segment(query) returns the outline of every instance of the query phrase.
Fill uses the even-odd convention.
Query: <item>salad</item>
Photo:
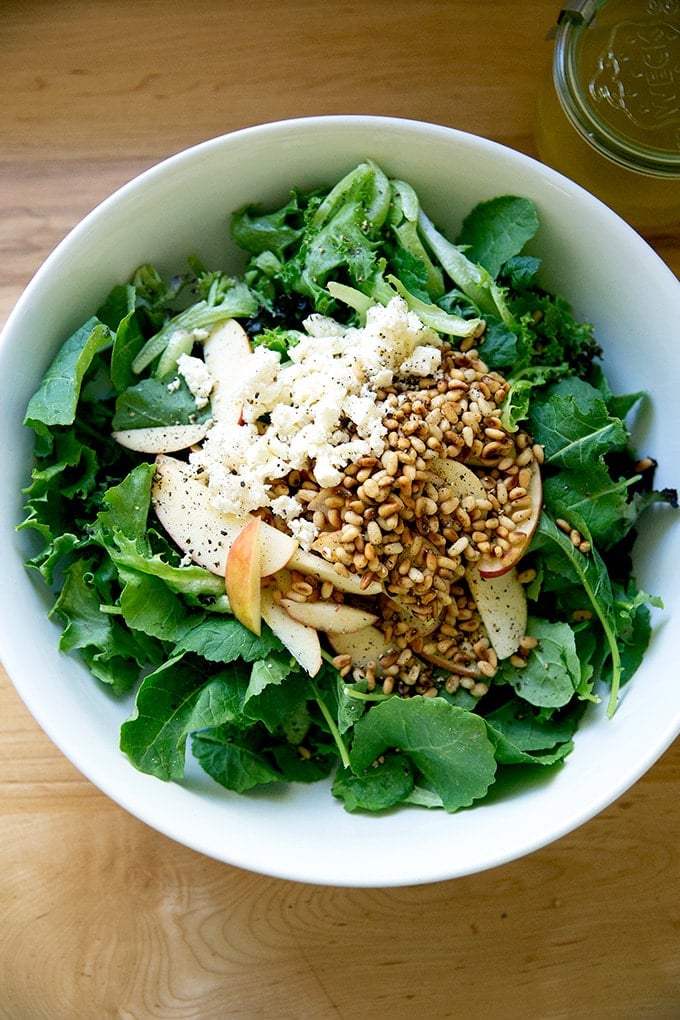
[[[36,550],[28,562],[54,594],[51,615],[61,623],[60,649],[81,656],[97,682],[135,703],[121,729],[119,745],[134,766],[163,780],[182,781],[188,750],[217,784],[242,794],[265,783],[331,781],[332,794],[350,811],[382,811],[403,803],[454,811],[484,799],[504,772],[524,766],[558,767],[569,754],[584,709],[604,692],[609,716],[641,661],[651,635],[651,608],[662,602],[637,587],[630,556],[641,515],[653,503],[677,507],[676,491],[654,489],[655,461],[634,452],[625,418],[645,395],[611,392],[591,325],[576,320],[566,300],[541,288],[539,260],[526,251],[538,227],[537,209],[526,197],[498,196],[471,210],[454,242],[432,222],[413,188],[367,158],[332,187],[292,192],[283,206],[271,212],[250,205],[231,214],[231,235],[244,253],[245,270],[235,276],[188,256],[186,271],[169,279],[144,264],[63,345],[28,405],[25,422],[35,433],[35,459],[22,526],[36,534]]]

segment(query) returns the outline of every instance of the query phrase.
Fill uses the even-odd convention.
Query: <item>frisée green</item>
[[[38,572],[53,595],[51,615],[61,623],[60,649],[81,656],[96,680],[135,704],[121,730],[120,747],[134,766],[163,780],[182,781],[187,748],[216,783],[241,794],[268,782],[312,782],[332,776],[332,792],[350,810],[381,811],[403,803],[455,811],[485,798],[502,771],[527,766],[557,767],[569,755],[583,710],[607,691],[607,712],[613,715],[621,691],[641,662],[651,634],[651,608],[662,602],[636,585],[631,554],[642,513],[652,505],[677,507],[676,491],[654,489],[654,461],[633,451],[626,418],[646,395],[612,393],[592,327],[574,318],[567,300],[542,289],[539,260],[528,251],[539,222],[533,202],[518,196],[496,196],[471,210],[454,242],[423,211],[416,191],[367,159],[331,187],[292,192],[280,208],[266,212],[252,205],[231,215],[231,235],[245,254],[245,269],[237,276],[188,256],[186,272],[164,280],[152,265],[140,266],[130,281],[115,284],[101,308],[65,341],[27,407],[25,421],[35,434],[35,457],[22,528],[32,531],[37,546],[27,565]],[[318,669],[306,669],[265,613],[258,634],[233,614],[223,576],[177,543],[162,523],[156,491],[161,464],[146,435],[164,435],[162,454],[179,451],[174,470],[185,470],[217,417],[207,346],[217,327],[236,319],[251,351],[262,349],[275,367],[290,366],[319,324],[337,338],[364,327],[376,309],[396,306],[414,316],[436,350],[466,366],[477,351],[482,371],[502,383],[498,435],[526,435],[540,452],[541,506],[520,561],[520,578],[528,613],[521,655],[503,655],[487,675],[470,675],[450,663],[429,662],[424,686],[391,683],[378,662],[345,662],[322,634]],[[409,386],[430,389],[442,381],[434,360]],[[351,578],[334,603],[357,609],[363,597]],[[334,585],[326,573],[299,591],[302,601]],[[314,483],[314,456],[301,471],[315,496],[335,488]],[[366,584],[366,604],[379,618],[381,596]],[[269,410],[249,423],[264,434]],[[125,446],[115,438],[137,432],[138,443]],[[292,569],[289,558],[273,574]],[[294,562],[310,565],[308,551]]]

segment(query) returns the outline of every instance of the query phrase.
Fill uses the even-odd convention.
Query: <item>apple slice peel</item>
[[[188,464],[176,458],[160,455],[156,460],[156,470],[152,486],[152,501],[157,517],[170,537],[195,562],[214,573],[225,576],[227,559],[231,546],[244,527],[255,518],[251,514],[242,517],[217,511],[210,501],[209,488],[194,476]],[[260,538],[262,549],[261,577],[275,573],[288,563],[298,550],[297,540],[263,521]]]
[[[248,629],[259,636],[261,632],[262,558],[261,531],[262,523],[261,519],[255,517],[241,530],[232,543],[227,557],[225,575],[225,586],[231,609],[235,617]]]
[[[510,570],[524,555],[538,522],[542,504],[542,482],[539,464],[534,460],[531,466],[531,479],[526,493],[531,498],[532,514],[515,533],[522,538],[504,556],[498,557],[490,555],[483,555],[476,564],[482,577],[494,577]],[[437,459],[432,461],[431,469],[451,490],[453,495],[461,499],[471,496],[477,499],[487,499],[489,494],[478,475],[466,465],[454,459]]]

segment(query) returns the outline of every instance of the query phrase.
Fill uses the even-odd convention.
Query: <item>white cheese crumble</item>
[[[196,403],[197,409],[201,409],[208,404],[211,392],[215,382],[202,359],[184,353],[179,356],[177,364],[179,374],[182,375]]]
[[[308,551],[318,534],[318,530],[313,523],[303,518],[299,517],[288,522],[289,529],[293,537],[297,539],[301,548]]]
[[[375,395],[380,388],[390,385],[395,377],[428,375],[436,372],[441,362],[441,340],[436,332],[423,324],[399,296],[386,305],[369,308],[365,326],[346,328],[327,317],[312,315],[305,322],[306,335],[287,353],[290,360],[282,363],[279,354],[261,346],[238,365],[240,391],[243,397],[242,424],[214,422],[200,449],[191,454],[190,462],[207,477],[213,505],[223,512],[242,514],[268,505],[284,521],[306,549],[317,535],[314,526],[299,519],[303,505],[291,497],[268,498],[270,483],[294,470],[312,469],[320,487],[333,487],[341,482],[345,467],[365,455],[381,456],[385,449],[385,408]],[[193,363],[199,360],[182,355],[179,368],[197,400],[208,397],[213,381]]]

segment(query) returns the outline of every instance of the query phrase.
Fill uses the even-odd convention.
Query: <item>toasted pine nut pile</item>
[[[344,654],[334,660],[344,677],[367,680],[370,690],[379,682],[386,693],[435,695],[442,686],[452,693],[461,684],[478,697],[486,693],[499,664],[465,580],[467,566],[483,557],[504,557],[525,537],[519,528],[534,511],[528,489],[534,464],[542,463],[543,451],[523,429],[509,434],[502,425],[499,409],[508,391],[508,381],[485,365],[475,348],[464,351],[445,350],[437,376],[396,382],[377,392],[375,399],[386,402],[387,447],[381,457],[368,456],[346,466],[342,482],[333,488],[319,488],[312,471],[294,472],[273,484],[270,497],[293,496],[304,504],[303,516],[320,531],[312,549],[334,564],[337,574],[359,574],[364,589],[374,581],[381,582],[385,594],[370,599],[378,618],[376,625],[393,648],[378,660],[359,664]],[[485,498],[456,496],[435,469],[437,459],[455,459],[471,468],[484,484]],[[302,600],[329,599],[354,601],[326,584],[293,573],[286,596]],[[523,666],[533,642],[525,637],[512,661]],[[524,584],[532,578],[530,570],[518,574]],[[270,516],[269,521],[281,528],[281,522]]]

